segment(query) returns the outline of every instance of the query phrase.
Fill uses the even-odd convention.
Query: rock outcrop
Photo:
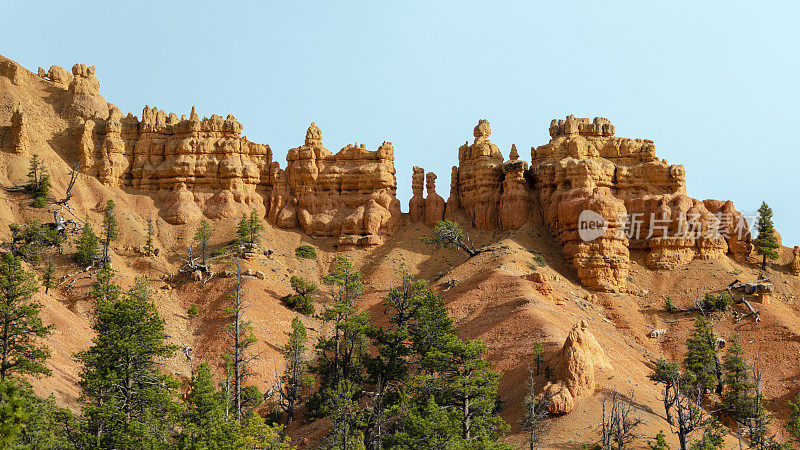
[[[793,249],[793,256],[792,260],[789,265],[790,272],[796,276],[800,276],[800,246],[795,246]]]
[[[718,259],[730,252],[735,256],[746,252],[749,235],[741,225],[745,218],[733,208],[732,203],[709,200],[704,202],[687,197],[684,168],[656,158],[654,142],[644,139],[628,139],[614,136],[614,126],[605,118],[586,119],[569,116],[564,120],[552,120],[550,128],[551,140],[548,144],[532,149],[531,177],[534,181],[535,196],[540,204],[543,221],[550,226],[563,245],[565,255],[574,265],[583,284],[593,289],[608,291],[625,290],[629,259],[629,249],[648,251],[646,262],[653,269],[671,269],[695,259]],[[595,225],[599,225],[599,232],[583,233]]]
[[[166,221],[175,224],[194,222],[204,216],[211,218],[236,217],[253,209],[265,213],[264,200],[256,191],[271,185],[269,169],[272,155],[269,146],[253,143],[241,136],[242,125],[231,115],[224,119],[217,115],[200,120],[193,108],[189,118],[181,117],[145,105],[141,121],[131,114],[123,118],[118,108],[112,107],[106,120],[86,119],[78,137],[83,171],[100,179],[104,184],[154,192]]]
[[[20,86],[22,83],[22,74],[25,70],[15,62],[11,60],[0,57],[0,76],[6,77],[10,80],[13,85]]]
[[[499,228],[499,204],[503,175],[503,158],[497,146],[490,141],[491,129],[489,122],[482,118],[473,131],[474,141],[471,145],[467,142],[459,148],[458,187],[459,201],[460,205],[472,223],[467,225],[471,225],[480,230],[491,230]]]
[[[425,201],[424,198],[424,188],[425,174],[424,169],[414,166],[412,169],[412,197],[409,201],[409,217],[412,222],[421,222],[424,218]]]
[[[57,65],[52,65],[47,72],[41,67],[38,68],[38,75],[46,79],[63,88],[68,88],[74,77],[71,73],[62,67]]]
[[[15,153],[24,153],[27,149],[29,145],[24,114],[18,106],[13,112],[11,118],[11,150]]]
[[[322,145],[322,132],[313,122],[307,131],[304,146],[288,150],[285,174],[275,176],[284,180],[285,187],[272,187],[287,193],[290,198],[281,200],[284,205],[269,203],[269,217],[280,217],[284,223],[293,222],[293,216],[308,235],[337,237],[338,246],[367,246],[382,245],[385,236],[390,234],[396,229],[400,216],[400,203],[396,196],[396,184],[394,164],[394,148],[390,142],[385,142],[375,151],[368,151],[365,145],[350,144],[334,155]]]
[[[552,414],[565,414],[573,409],[577,399],[590,396],[594,393],[595,389],[597,372],[601,370],[611,370],[611,365],[602,348],[588,328],[588,324],[584,319],[571,330],[554,364],[556,381],[549,383],[544,387],[541,396],[550,401],[549,410]]]
[[[426,175],[426,187],[427,195],[425,199],[425,224],[430,227],[434,227],[437,222],[443,220],[445,211],[445,201],[441,196],[437,194],[435,184],[437,176],[432,172],[428,172]]]
[[[109,115],[109,108],[107,103],[100,93],[100,84],[98,80],[95,76],[95,67],[82,64],[75,64],[72,68],[72,73],[74,77],[70,82],[68,86],[69,94],[68,114],[83,118],[91,118],[106,119]]]
[[[519,155],[515,145],[513,145],[509,156],[510,160],[502,165],[504,179],[502,185],[502,193],[499,200],[499,211],[500,227],[504,230],[513,230],[523,225],[529,218],[529,204],[531,200],[531,194],[528,189],[527,181],[524,176],[528,169],[528,163],[518,159]]]

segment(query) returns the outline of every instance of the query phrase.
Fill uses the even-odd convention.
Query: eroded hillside
[[[64,198],[71,167],[81,168],[66,217],[97,223],[106,200],[116,201],[121,230],[111,257],[125,287],[138,275],[151,279],[158,290],[154,300],[166,322],[170,341],[180,348],[165,369],[187,380],[200,360],[217,360],[224,351],[224,302],[233,281],[223,275],[228,263],[223,255],[211,259],[214,275],[197,278],[179,272],[199,219],[211,220],[215,232],[211,249],[223,248],[233,239],[239,215],[255,210],[265,226],[261,252],[245,260],[245,284],[260,357],[250,382],[268,391],[283,366],[280,351],[295,314],[279,300],[290,292],[289,277],[299,275],[318,284],[337,254],[348,254],[364,273],[367,290],[361,306],[379,321],[385,311],[380,303],[402,264],[416,276],[430,281],[446,302],[463,337],[484,339],[494,368],[501,372],[502,416],[513,429],[507,440],[521,446],[525,440],[518,423],[535,342],[544,344],[543,364],[553,371],[549,385],[542,370],[535,382],[557,405],[545,442],[553,448],[577,448],[596,439],[602,397],[612,388],[634,398],[647,437],[671,428],[665,419],[660,388],[647,378],[658,357],[681,361],[695,313],[665,312],[664,301],[669,296],[678,307],[693,307],[696,296],[724,289],[735,280],[750,281],[762,278],[743,217],[731,202],[693,199],[687,195],[684,168],[657,157],[652,140],[619,138],[609,120],[568,118],[550,123],[551,142],[531,149],[531,162],[522,160],[515,146],[506,160],[491,139],[490,123],[482,119],[473,130],[473,142],[453,147],[454,165],[447,200],[435,191],[437,176],[416,166],[410,177],[414,194],[404,214],[395,193],[394,146],[387,141],[375,150],[349,144],[334,154],[323,146],[322,131],[312,122],[301,145],[288,151],[285,169],[272,159],[272,149],[242,137],[243,126],[232,115],[201,118],[193,108],[187,117],[145,106],[140,118],[123,112],[102,97],[94,68],[78,64],[69,72],[57,66],[35,74],[0,56],[0,186],[0,237],[9,240],[9,223],[54,222],[53,208],[33,209],[26,194],[13,190],[25,182],[30,156],[37,153],[52,174],[52,199]],[[799,257],[786,247],[767,273],[775,290],[769,294],[746,296],[760,312],[760,322],[728,312],[717,319],[714,330],[725,339],[738,330],[748,355],[758,355],[765,367],[766,405],[774,416],[773,431],[780,434],[800,371]],[[36,294],[45,306],[44,321],[56,326],[49,340],[53,376],[35,381],[37,394],[55,394],[60,403],[76,408],[80,367],[71,355],[90,346],[93,304],[88,295],[91,280],[69,258],[75,249],[72,239],[56,259],[61,284],[48,294]],[[462,223],[481,253],[471,258],[460,252],[434,248],[421,241],[442,218]],[[289,434],[313,443],[324,434],[325,423],[294,423]],[[604,223],[599,233],[588,240],[581,233],[586,210]],[[148,218],[154,220],[157,257],[142,254]],[[301,315],[313,338],[328,331],[316,319]],[[294,250],[303,243],[317,248],[315,259],[297,258]],[[192,319],[186,310],[198,304],[199,314]],[[665,330],[659,337],[650,337],[653,330]]]

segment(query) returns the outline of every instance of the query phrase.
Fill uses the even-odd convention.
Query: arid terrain
[[[385,312],[380,300],[397,278],[401,263],[417,277],[429,281],[443,297],[463,337],[484,339],[493,368],[500,372],[501,415],[512,428],[506,442],[521,446],[526,442],[519,423],[534,343],[544,343],[543,365],[555,370],[550,387],[542,372],[535,384],[562,403],[544,438],[545,448],[577,448],[596,441],[603,397],[613,388],[632,399],[644,424],[637,432],[650,438],[663,429],[674,449],[678,442],[663,414],[662,387],[647,379],[658,357],[681,361],[697,312],[666,312],[665,299],[669,296],[678,308],[693,306],[696,297],[726,289],[733,282],[769,278],[774,288],[771,294],[745,296],[761,315],[757,324],[740,303],[715,319],[714,330],[723,339],[738,331],[747,354],[763,364],[766,405],[773,418],[771,431],[786,440],[781,422],[788,417],[787,402],[795,398],[800,370],[800,278],[791,269],[799,264],[794,250],[785,246],[764,274],[748,234],[722,233],[722,224],[731,232],[741,217],[730,202],[692,199],[687,192],[684,168],[656,157],[653,141],[616,137],[610,120],[567,117],[550,123],[551,142],[533,143],[529,155],[512,148],[507,159],[492,142],[489,122],[481,120],[472,132],[473,142],[447,149],[457,161],[448,184],[446,174],[434,175],[416,167],[413,173],[395,174],[394,153],[404,151],[387,142],[375,150],[349,144],[337,152],[326,150],[321,129],[313,123],[280,165],[268,145],[249,142],[234,116],[205,118],[193,109],[176,115],[145,106],[140,118],[120,110],[104,99],[94,68],[78,64],[69,71],[57,66],[36,73],[0,56],[0,202],[0,240],[10,240],[9,224],[54,220],[53,207],[32,208],[27,194],[13,189],[25,183],[31,156],[36,153],[52,175],[52,200],[64,198],[72,167],[81,167],[65,216],[100,225],[102,208],[110,198],[117,204],[121,238],[113,244],[112,262],[125,288],[137,277],[148,277],[156,289],[155,301],[172,343],[180,347],[164,368],[186,381],[200,362],[209,359],[218,374],[224,345],[225,301],[233,282],[222,273],[230,263],[224,255],[210,259],[214,275],[200,280],[179,272],[200,219],[210,220],[214,230],[211,251],[230,244],[240,215],[256,210],[263,223],[262,252],[244,261],[246,294],[260,354],[249,382],[267,392],[284,365],[280,351],[296,314],[279,300],[291,291],[289,277],[299,275],[318,284],[337,254],[348,255],[363,273],[367,292],[357,307],[369,310],[379,323]],[[91,280],[71,259],[75,235],[54,258],[60,284],[48,294],[40,290],[35,297],[45,305],[43,320],[55,326],[49,339],[51,376],[32,381],[36,392],[78,411],[80,365],[72,355],[90,346],[93,303],[88,296]],[[423,243],[434,225],[444,218],[461,223],[479,253],[475,256]],[[297,420],[288,431],[294,442],[310,447],[325,434],[326,422]],[[579,238],[579,214],[590,209],[608,223],[600,236],[589,242]],[[623,215],[640,214],[647,230],[657,218],[670,219],[654,235],[625,237]],[[398,181],[412,183],[414,195],[405,214],[395,193]],[[157,257],[143,254],[148,218],[154,220]],[[312,338],[327,332],[319,320],[300,315]],[[702,237],[675,237],[682,220],[702,231]],[[305,243],[318,249],[316,259],[297,258],[295,249]],[[565,341],[580,355],[579,366],[563,362]],[[322,292],[315,299],[318,309],[329,300]],[[199,305],[198,317],[186,315],[191,304]],[[728,429],[727,447],[737,446],[733,432]],[[657,338],[650,335],[655,329],[667,330]],[[644,449],[645,437],[633,445]]]

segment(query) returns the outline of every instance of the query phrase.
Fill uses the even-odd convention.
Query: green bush
[[[38,219],[34,219],[31,223],[22,225],[14,224],[9,225],[12,235],[11,243],[5,245],[16,255],[29,262],[35,262],[41,260],[41,253],[44,248],[53,247],[60,247],[63,243],[65,239],[65,235],[46,224],[42,224]]]
[[[212,251],[209,254],[209,256],[213,258],[214,257],[220,256],[226,253],[227,249],[223,247]]]
[[[317,255],[314,247],[309,245],[302,245],[297,247],[295,253],[297,257],[309,259],[315,259]]]
[[[199,313],[199,309],[197,305],[193,304],[188,308],[187,313],[188,317],[191,319],[195,318]]]
[[[542,255],[538,254],[533,257],[534,264],[539,267],[543,267],[547,265],[545,258]]]
[[[83,226],[82,232],[77,244],[76,252],[73,257],[74,261],[78,264],[83,266],[91,264],[98,255],[100,241],[90,225],[87,223]]]
[[[707,311],[726,311],[733,303],[733,298],[729,293],[725,292],[719,295],[715,295],[708,293],[705,297],[703,303],[703,308]]]
[[[285,296],[281,299],[284,304],[289,308],[296,311],[301,313],[301,314],[309,316],[314,314],[315,310],[314,306],[311,302],[311,297],[307,295],[291,294]]]

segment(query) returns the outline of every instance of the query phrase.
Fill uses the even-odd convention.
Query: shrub
[[[725,311],[732,305],[733,301],[732,297],[729,293],[725,292],[719,295],[715,295],[708,293],[705,297],[703,301],[703,306],[704,310],[711,311]]]
[[[543,267],[547,265],[545,258],[542,255],[538,254],[533,257],[534,264],[539,267]]]
[[[88,265],[92,263],[97,256],[99,249],[99,239],[90,225],[86,223],[83,228],[82,232],[77,244],[76,252],[73,258],[76,263],[80,265]]]
[[[198,304],[193,304],[188,308],[187,313],[188,317],[191,319],[195,318],[199,313],[199,309],[197,305]]]
[[[295,253],[297,257],[302,258],[311,259],[315,259],[317,255],[314,247],[309,245],[302,245],[297,247]]]
[[[209,256],[213,258],[214,257],[220,256],[226,253],[227,249],[223,247],[212,251],[209,254]]]
[[[41,260],[41,250],[48,247],[60,247],[65,239],[64,234],[60,233],[46,224],[42,224],[38,219],[34,219],[31,223],[22,225],[14,224],[9,225],[12,235],[11,243],[7,245],[15,255],[20,257],[29,262],[33,262]]]
[[[668,312],[673,313],[677,311],[677,309],[673,302],[673,300],[668,295],[665,300],[665,310]]]
[[[285,296],[281,299],[284,304],[289,308],[296,311],[301,313],[301,314],[309,316],[314,314],[315,310],[314,306],[311,302],[311,297],[302,295],[294,294],[290,294]]]

